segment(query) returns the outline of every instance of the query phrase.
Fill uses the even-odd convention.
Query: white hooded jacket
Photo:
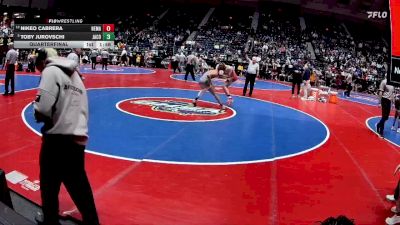
[[[34,102],[35,116],[38,122],[44,122],[44,125],[42,129],[42,134],[52,134],[69,135],[75,137],[78,143],[85,145],[88,137],[88,104],[87,93],[83,83],[79,75],[76,71],[77,65],[74,61],[63,58],[48,58],[45,69],[42,72],[39,88],[36,101]]]

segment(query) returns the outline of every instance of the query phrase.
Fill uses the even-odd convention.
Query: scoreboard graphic
[[[114,29],[114,24],[16,24],[14,32],[14,46],[21,49],[26,48],[30,49],[33,48],[78,48],[88,48],[107,49],[114,48],[114,42],[115,38]]]
[[[388,82],[396,86],[400,86],[400,0],[390,0],[390,6],[391,38],[391,68],[388,75]]]

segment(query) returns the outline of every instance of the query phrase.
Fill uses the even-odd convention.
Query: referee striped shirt
[[[9,64],[15,64],[17,60],[18,56],[18,52],[13,49],[11,49],[7,52],[6,57],[6,62],[7,60]]]

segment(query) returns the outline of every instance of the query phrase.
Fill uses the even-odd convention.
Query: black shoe
[[[14,95],[15,93],[14,92],[10,92],[10,95]]]
[[[7,92],[3,93],[3,96],[8,96],[9,94],[10,93]]]
[[[376,128],[377,134],[378,132],[379,137],[383,139],[384,138],[383,134],[383,130],[381,128],[377,126]]]

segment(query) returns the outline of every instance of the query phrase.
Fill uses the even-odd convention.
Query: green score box
[[[115,34],[112,32],[103,32],[103,41],[114,41],[115,39]]]

